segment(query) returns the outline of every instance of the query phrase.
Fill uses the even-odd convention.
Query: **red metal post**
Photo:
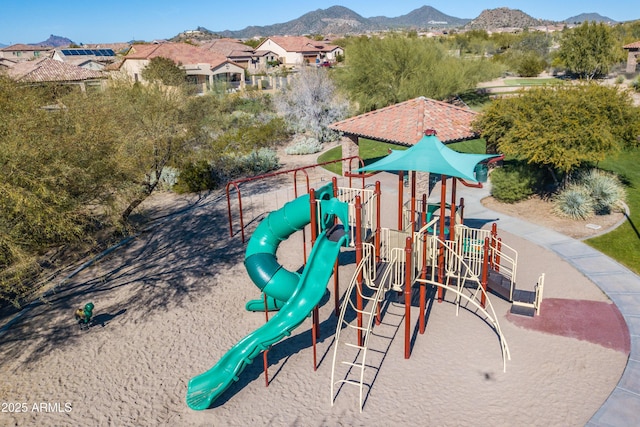
[[[502,246],[502,242],[501,238],[497,238],[497,251],[495,252],[494,259],[494,268],[496,272],[500,272],[501,255],[500,257]]]
[[[339,264],[337,258],[334,264],[334,299],[335,315],[338,316],[339,314]],[[338,185],[336,176],[332,178],[334,197],[338,197]],[[347,232],[348,224],[343,224],[346,233]],[[334,223],[337,223],[337,219],[334,219]]]
[[[426,303],[426,283],[420,283],[420,304],[419,327],[420,334],[424,334],[426,327],[425,317]],[[427,234],[426,230],[421,236],[422,242],[422,262],[421,277],[424,281],[426,279],[427,267]],[[425,226],[426,222],[427,202],[427,198],[426,194],[422,194],[421,228]]]
[[[230,237],[233,237],[233,228],[232,221],[231,206],[229,194],[229,187],[231,183],[228,183],[226,186],[227,203],[228,211],[229,229],[230,233]]]
[[[269,386],[268,367],[268,349],[263,352],[263,362],[265,378],[265,386],[267,387]],[[267,307],[267,295],[263,293],[263,298],[265,310],[265,318],[266,318],[265,322],[268,322],[269,318]]]
[[[409,360],[411,351],[410,347],[411,331],[411,302],[412,280],[412,237],[406,237],[405,256],[405,288],[404,292],[405,296],[405,347],[404,358]]]

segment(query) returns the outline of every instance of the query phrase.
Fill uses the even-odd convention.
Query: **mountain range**
[[[326,9],[319,9],[307,13],[296,19],[287,22],[265,26],[250,26],[241,30],[207,31],[216,34],[221,37],[242,38],[262,37],[276,35],[332,34],[340,35],[355,34],[397,29],[414,29],[418,30],[459,28],[472,29],[493,29],[511,27],[523,28],[536,26],[567,23],[572,24],[588,21],[616,23],[611,19],[595,13],[585,13],[568,18],[560,23],[534,18],[519,10],[506,8],[490,9],[483,11],[480,16],[473,20],[459,18],[447,15],[430,6],[423,6],[404,15],[392,18],[381,16],[366,18],[343,6],[333,6]]]
[[[265,26],[250,26],[240,30],[212,31],[200,26],[196,29],[206,38],[225,37],[242,39],[275,35],[287,35],[332,34],[337,35],[358,34],[397,29],[431,30],[462,29],[480,29],[491,30],[501,28],[523,28],[556,24],[575,24],[587,21],[616,23],[613,19],[594,13],[584,13],[568,18],[561,22],[555,22],[534,18],[517,9],[501,8],[484,10],[476,19],[463,19],[447,15],[430,6],[423,6],[404,15],[396,17],[377,16],[366,18],[344,6],[333,6],[326,9],[319,9],[307,13],[298,18],[287,22]],[[64,37],[52,35],[46,40],[32,45],[59,47],[71,45],[73,41]],[[170,40],[179,40],[192,37],[181,33]]]

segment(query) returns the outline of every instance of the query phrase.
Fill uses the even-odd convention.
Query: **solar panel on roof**
[[[71,55],[70,51],[68,50],[61,50],[61,53],[66,56],[69,55]]]

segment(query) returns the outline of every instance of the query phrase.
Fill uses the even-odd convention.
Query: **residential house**
[[[8,76],[16,81],[24,83],[54,83],[78,85],[82,91],[86,91],[87,87],[102,88],[106,81],[107,75],[100,71],[86,69],[49,58],[40,58],[30,61],[21,61],[6,70]]]
[[[83,68],[102,71],[107,65],[116,61],[116,53],[111,48],[99,49],[94,49],[84,47],[80,48],[71,48],[55,49],[53,50],[52,59],[60,61]]]
[[[25,61],[49,56],[52,48],[48,46],[39,46],[23,44],[14,44],[0,49],[0,57],[17,61]]]
[[[303,36],[273,36],[264,40],[256,49],[256,51],[271,51],[277,54],[283,64],[289,66],[293,66],[307,64],[321,64],[327,62],[331,63],[336,61],[338,55],[344,55],[344,51],[341,47],[322,41],[316,41]]]
[[[180,66],[186,73],[190,81],[198,86],[199,91],[203,92],[210,88],[217,82],[225,82],[234,87],[240,87],[244,84],[245,72],[244,68],[234,62],[227,59],[224,55],[206,50],[189,44],[181,43],[167,43],[154,44],[136,44],[132,46],[128,54],[124,57],[119,70],[124,72],[136,81],[144,81],[141,74],[143,69],[148,65],[151,59],[158,57],[170,59]]]
[[[200,48],[221,54],[231,61],[241,66],[251,73],[263,72],[268,68],[270,63],[278,61],[278,55],[271,51],[265,50],[261,50],[257,51],[237,40],[226,38],[222,38],[209,41],[201,45]]]

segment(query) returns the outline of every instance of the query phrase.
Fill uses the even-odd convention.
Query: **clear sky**
[[[102,43],[171,38],[181,32],[201,26],[213,31],[240,30],[248,26],[261,26],[282,23],[295,19],[308,12],[337,5],[344,6],[366,18],[375,16],[398,17],[427,4],[452,17],[473,19],[486,9],[505,7],[521,10],[533,17],[558,21],[584,13],[598,13],[617,21],[623,21],[640,19],[638,0],[406,0],[399,1],[381,0],[268,0],[264,1],[246,0],[129,0],[93,1],[81,0],[3,0],[0,6],[0,44],[33,43],[44,41],[52,34],[68,38],[77,43]]]

